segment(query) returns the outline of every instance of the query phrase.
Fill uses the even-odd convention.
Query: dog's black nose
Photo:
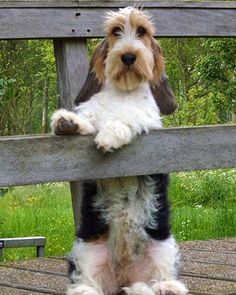
[[[122,54],[121,57],[121,59],[124,65],[131,66],[133,63],[134,65],[134,63],[136,59],[136,55],[131,53],[125,53],[127,54]]]

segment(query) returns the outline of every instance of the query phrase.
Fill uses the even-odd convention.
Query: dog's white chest
[[[160,114],[159,109],[156,104],[153,97],[148,83],[145,83],[135,90],[129,92],[125,92],[114,88],[109,84],[105,85],[103,90],[95,95],[87,102],[80,105],[78,109],[78,113],[83,116],[90,117],[97,131],[101,130],[107,122],[119,121],[136,130],[140,133],[143,131],[147,132],[152,129],[161,128]]]

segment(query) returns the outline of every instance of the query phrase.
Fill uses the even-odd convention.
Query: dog
[[[130,295],[186,295],[188,291],[184,284],[178,280],[178,271],[179,259],[178,248],[170,230],[169,220],[168,187],[168,174],[156,174],[154,175],[104,179],[100,180],[86,180],[82,182],[81,220],[76,239],[69,258],[69,274],[71,282],[66,295],[109,295],[123,293]],[[73,112],[60,109],[53,114],[51,125],[53,132],[58,135],[69,134],[94,134],[96,147],[104,152],[112,152],[132,142],[135,137],[143,133],[162,128],[161,114],[170,114],[175,110],[176,104],[174,96],[165,77],[164,61],[160,46],[153,37],[154,33],[154,26],[149,15],[145,12],[133,7],[127,7],[114,12],[107,12],[104,24],[106,37],[98,46],[92,57],[89,71],[86,81],[75,102],[75,108]]]

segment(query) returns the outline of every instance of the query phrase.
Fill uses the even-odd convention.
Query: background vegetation
[[[175,39],[161,39],[161,43],[165,57],[167,73],[172,87],[176,95],[179,107],[177,113],[163,119],[166,127],[176,126],[218,124],[236,122],[236,77],[235,73],[236,63],[236,40],[227,38],[215,39],[208,39],[179,38]],[[0,135],[7,135],[41,133],[49,132],[49,122],[51,114],[57,107],[57,101],[56,70],[52,42],[45,40],[41,41],[33,40],[29,41],[0,41]],[[173,212],[172,226],[178,240],[185,240],[218,238],[236,235],[236,170],[203,171],[173,174],[170,190]],[[38,235],[43,235],[47,237],[46,255],[63,255],[68,252],[71,247],[74,236],[74,231],[69,188],[67,184],[58,183],[14,188],[0,188],[0,237],[14,237]],[[4,259],[17,259],[35,256],[34,250],[23,249],[5,250]],[[89,53],[92,52],[98,40],[89,40]]]
[[[172,220],[172,226],[175,237],[180,241],[201,239],[202,240],[232,236],[236,236],[236,199],[235,195],[236,187],[236,169],[230,170],[202,171],[187,173],[172,174],[170,190],[170,197],[173,211]],[[55,255],[64,255],[70,251],[74,237],[74,228],[69,188],[69,184],[57,183],[14,188],[5,192],[4,197],[0,198],[0,237],[12,237],[42,235],[47,238],[46,255],[50,256]],[[4,259],[8,260],[35,257],[35,249],[4,249]]]
[[[177,97],[179,108],[174,115],[165,118],[165,126],[197,125],[227,123],[235,121],[236,105],[236,79],[235,75],[236,47],[236,40],[232,38],[218,39],[210,39],[177,38],[173,39],[161,39],[161,43],[165,57],[167,73],[172,87]],[[6,135],[48,132],[50,114],[57,106],[57,99],[56,72],[52,41],[29,40],[31,41],[0,41],[0,135]],[[91,53],[98,40],[90,40],[89,45],[89,53]]]

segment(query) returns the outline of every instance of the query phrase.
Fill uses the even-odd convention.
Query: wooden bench
[[[92,139],[88,137],[57,137],[49,135],[43,136],[17,136],[0,138],[0,186],[20,185],[56,181],[71,181],[71,189],[75,220],[76,225],[79,219],[78,209],[79,203],[79,186],[77,180],[88,178],[113,177],[162,172],[183,171],[229,167],[234,167],[236,163],[235,151],[236,145],[235,126],[213,126],[209,127],[179,128],[162,130],[139,138],[134,144],[120,151],[105,156],[95,149]],[[104,37],[101,25],[103,15],[106,10],[133,4],[133,1],[55,1],[36,1],[0,1],[0,39],[20,39],[49,38],[54,40],[60,94],[59,103],[60,107],[71,109],[74,100],[85,79],[85,73],[88,68],[86,38],[99,37]],[[194,3],[178,2],[171,2],[142,1],[143,6],[154,16],[158,37],[185,37],[189,36],[200,37],[226,36],[231,37],[236,36],[236,2],[198,2]],[[169,162],[164,159],[170,159],[174,153],[175,162]],[[142,150],[148,150],[146,157]],[[136,157],[144,159],[136,162]]]
[[[235,125],[223,125],[186,128],[173,128],[160,130],[138,138],[133,144],[111,154],[104,155],[94,147],[93,137],[87,136],[65,136],[59,137],[50,135],[14,136],[0,138],[0,187],[32,184],[56,181],[70,181],[75,224],[79,223],[79,180],[86,179],[140,175],[165,172],[184,171],[230,167],[236,167],[236,130]],[[85,74],[88,69],[87,46],[86,42],[87,38],[95,38],[104,36],[101,25],[104,12],[108,10],[135,4],[140,1],[72,0],[10,0],[6,1],[0,0],[0,39],[8,40],[13,39],[52,39],[54,43],[58,75],[59,94],[59,106],[71,110],[75,98],[85,80]],[[157,28],[157,37],[236,37],[236,2],[210,2],[152,1],[144,0],[139,3],[152,14]],[[12,287],[32,295],[31,291],[47,294],[65,294],[58,286],[58,276],[63,274],[55,273],[55,289],[41,288],[41,276],[47,274],[48,282],[52,282],[51,270],[52,258],[49,267],[39,266],[44,269],[39,273],[38,265],[32,268],[33,262],[30,263],[31,267],[27,272],[24,266],[8,266],[9,272],[5,266],[2,271],[3,278],[0,285],[5,293]],[[22,275],[17,274],[19,281],[9,282],[9,277],[15,274],[16,269],[20,272],[37,274],[35,281],[40,285],[36,289],[34,279],[26,285],[22,282]],[[207,279],[200,274],[197,279],[196,273],[191,273],[195,286],[199,284],[198,278],[202,278],[204,285]],[[213,276],[212,281],[209,285],[219,281]],[[218,294],[228,294],[222,291]],[[4,242],[6,248],[6,238]]]
[[[36,247],[37,258],[38,257],[43,257],[45,256],[45,252],[46,238],[44,237],[39,236],[35,237],[31,237],[11,238],[6,238],[0,239],[0,256],[4,255],[3,254],[3,249],[6,248],[10,248],[29,247]]]
[[[0,138],[0,186],[22,185],[55,181],[70,181],[75,222],[79,222],[79,180],[89,178],[100,178],[148,174],[161,172],[185,171],[229,167],[236,167],[236,135],[235,126],[231,125],[220,126],[166,129],[140,137],[132,145],[112,154],[104,155],[94,147],[92,138],[83,136],[71,137],[58,137],[49,135],[37,136],[13,136]],[[71,109],[75,98],[85,79],[88,64],[86,38],[104,37],[101,23],[105,11],[139,3],[136,1],[102,1],[44,0],[14,1],[0,1],[0,39],[39,39],[46,38],[54,40],[60,97],[59,102],[60,107]],[[157,30],[157,37],[236,37],[236,2],[202,2],[142,1],[140,5],[152,13]],[[174,157],[174,161],[167,160]]]

